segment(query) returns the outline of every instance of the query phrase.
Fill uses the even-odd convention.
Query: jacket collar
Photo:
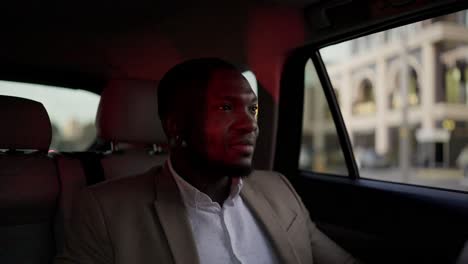
[[[213,202],[209,196],[202,192],[186,181],[176,172],[172,166],[170,156],[166,162],[166,166],[173,178],[180,192],[185,205],[188,207],[203,208],[209,208],[213,206]],[[239,177],[231,179],[230,194],[224,204],[227,205],[234,205],[234,201],[238,198],[243,185],[243,180]]]
[[[178,264],[189,263],[199,264],[199,259],[195,243],[185,207],[175,182],[168,169],[166,164],[155,176],[156,191],[154,205],[160,222],[165,234],[174,259],[174,263]]]

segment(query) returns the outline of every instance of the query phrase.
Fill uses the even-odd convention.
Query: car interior
[[[168,156],[168,144],[158,117],[156,93],[159,79],[174,65],[188,59],[203,57],[218,57],[235,64],[256,88],[260,108],[258,118],[260,132],[254,156],[254,168],[279,171],[290,180],[309,211],[312,219],[322,231],[363,263],[468,263],[468,188],[464,181],[463,148],[468,145],[468,83],[468,69],[468,2],[461,0],[350,0],[160,1],[138,0],[134,1],[11,2],[5,3],[0,48],[0,211],[0,263],[52,263],[54,257],[62,251],[64,226],[70,221],[72,206],[78,192],[87,186],[124,177],[132,177],[164,163]],[[410,97],[389,93],[379,97],[379,89],[389,82],[380,75],[394,77]],[[403,39],[403,44],[372,50],[373,35],[382,36],[379,45],[395,38]],[[394,32],[408,25],[418,25],[399,37],[381,32]],[[372,81],[360,83],[342,72],[361,74]],[[413,69],[399,75],[391,70],[401,66]],[[374,56],[390,54],[388,59],[377,57],[375,64],[370,63]],[[365,157],[355,150],[359,147],[369,154]],[[434,84],[421,77],[433,77]],[[430,69],[441,72],[436,78]],[[354,82],[363,90],[351,88]],[[426,133],[425,126],[436,129]],[[425,160],[424,153],[434,154]],[[346,46],[351,54],[342,53]],[[388,161],[377,155],[387,155]],[[62,117],[68,111],[71,117]]]

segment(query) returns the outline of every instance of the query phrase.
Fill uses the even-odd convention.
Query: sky
[[[320,53],[324,62],[327,63],[333,63],[338,62],[349,57],[351,54],[351,46],[349,41],[348,41],[329,46],[321,49]]]

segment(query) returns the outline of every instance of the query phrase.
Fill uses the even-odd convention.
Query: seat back
[[[2,123],[0,131],[0,216],[0,263],[4,264],[11,263],[50,263],[55,253],[55,248],[53,224],[60,186],[54,161],[47,154],[51,140],[51,124],[47,112],[41,103],[26,99],[7,96],[0,96],[0,122]]]
[[[140,174],[155,166],[163,164],[167,157],[167,152],[162,151],[166,145],[166,140],[160,120],[157,111],[157,82],[129,79],[116,79],[109,82],[102,94],[96,120],[96,125],[99,139],[112,143],[112,150],[104,155],[101,162],[106,180]]]
[[[157,113],[156,83],[138,80],[111,80],[103,91],[96,119],[96,125],[99,139],[107,142],[111,142],[112,150],[102,154],[98,153],[58,153],[54,154],[60,176],[62,188],[55,226],[56,231],[57,253],[62,252],[64,230],[70,221],[72,206],[79,191],[86,186],[105,180],[141,174],[155,166],[163,164],[168,155],[163,152],[159,151],[164,144],[165,138]]]
[[[73,203],[79,191],[88,185],[87,178],[88,175],[80,159],[74,156],[61,154],[62,153],[53,153],[50,155],[54,158],[57,168],[61,185],[61,190],[58,203],[54,225],[55,241],[56,251],[59,255],[62,252],[64,244],[64,239],[65,227],[70,221]]]

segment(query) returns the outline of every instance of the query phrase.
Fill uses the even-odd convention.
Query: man
[[[306,209],[288,181],[278,173],[252,170],[252,158],[258,133],[257,118],[258,107],[257,98],[246,80],[234,66],[219,59],[208,58],[188,61],[174,67],[161,80],[158,90],[159,115],[170,144],[170,157],[164,166],[156,168],[142,175],[109,182],[85,189],[76,207],[74,219],[67,231],[64,255],[56,259],[58,263],[270,263],[353,263],[352,257],[321,233],[311,221]]]

